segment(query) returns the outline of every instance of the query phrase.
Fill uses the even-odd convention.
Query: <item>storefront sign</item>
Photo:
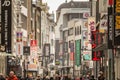
[[[24,46],[23,49],[23,55],[30,55],[30,46]]]
[[[18,56],[23,55],[23,43],[21,42],[17,42],[16,45],[16,55]]]
[[[75,61],[77,66],[80,66],[81,64],[81,40],[76,40],[75,43],[75,60],[77,61]]]
[[[120,0],[114,0],[114,14],[115,12],[114,21],[114,46],[119,46],[120,44]]]
[[[23,33],[21,32],[16,32],[16,42],[22,42]]]
[[[85,51],[81,52],[83,53],[83,60],[87,61],[85,60],[91,60],[91,51]]]
[[[37,71],[37,69],[38,69],[36,64],[28,64],[28,70],[31,71]]]
[[[1,33],[1,43],[2,45],[6,45],[6,51],[7,53],[11,53],[11,36],[12,38],[11,34],[12,36],[11,29],[12,25],[11,27],[12,23],[12,19],[11,21],[12,15],[11,16],[12,10],[12,0],[0,0],[0,17],[1,21],[0,19]]]
[[[88,28],[90,28],[90,31],[95,31],[96,30],[96,26],[95,17],[89,17],[88,20]]]
[[[112,11],[112,7],[108,7],[108,49],[112,49],[113,47],[112,41],[113,39],[113,20]]]

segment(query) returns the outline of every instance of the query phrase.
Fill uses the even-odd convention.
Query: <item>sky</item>
[[[65,2],[66,0],[47,0],[43,0],[43,2],[47,3],[50,8],[49,12],[52,13],[53,10],[54,12],[55,13],[57,9],[60,5],[61,4]],[[87,0],[72,0],[74,1],[89,1]],[[71,1],[71,0],[67,0],[67,1],[67,2]]]

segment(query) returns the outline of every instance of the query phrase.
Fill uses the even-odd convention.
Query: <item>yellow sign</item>
[[[117,13],[120,12],[120,0],[116,0],[116,11]]]
[[[120,29],[120,16],[116,16],[116,20],[115,27],[116,25],[115,29]]]

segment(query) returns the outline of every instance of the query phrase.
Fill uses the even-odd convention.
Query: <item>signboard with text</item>
[[[112,7],[108,7],[108,49],[112,49],[113,47],[112,40],[113,42],[113,20],[112,11]]]
[[[77,66],[80,66],[81,64],[81,40],[76,40],[75,43],[75,61]]]
[[[11,53],[11,45],[12,47],[11,42],[12,42],[11,39],[12,35],[11,37],[12,33],[11,32],[12,23],[12,19],[11,21],[12,17],[12,13],[11,15],[12,11],[12,0],[0,0],[0,17],[1,21],[0,19],[1,34],[1,43],[2,45],[6,45],[6,51],[7,53]]]
[[[114,14],[115,12],[114,19],[114,44],[115,46],[119,46],[120,44],[120,0],[114,0]]]

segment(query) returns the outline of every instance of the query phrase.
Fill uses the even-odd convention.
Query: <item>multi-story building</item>
[[[73,40],[70,40],[74,37],[72,36],[75,36],[74,39],[75,39],[76,35],[73,34],[75,33],[77,29],[76,30],[73,28],[70,27],[75,27],[75,23],[78,21],[73,19],[82,19],[87,18],[90,14],[90,3],[88,2],[84,2],[76,1],[76,2],[71,0],[71,1],[67,3],[67,2],[64,3],[59,6],[57,10],[57,15],[56,13],[57,17],[56,16],[57,20],[57,24],[55,28],[56,30],[55,36],[56,40],[56,48],[55,52],[56,56],[55,55],[56,61],[59,61],[60,63],[60,68],[62,68],[63,72],[61,73],[66,73],[66,74],[68,73],[71,66],[69,66],[69,50],[70,52],[69,45],[70,45],[69,42]],[[75,45],[75,42],[73,42],[74,44],[72,45]],[[79,36],[80,38],[80,33]],[[80,47],[79,44],[78,46]],[[71,21],[72,20],[74,21]],[[77,38],[76,39],[77,41]]]
[[[38,58],[38,64],[39,62],[38,66],[39,68],[38,70],[38,74],[44,75],[47,74],[49,67],[54,64],[54,40],[55,42],[54,37],[55,37],[54,34],[54,25],[55,27],[54,19],[54,15],[53,13],[51,14],[48,12],[49,8],[47,4],[46,3],[42,3],[42,0],[39,0],[33,3],[33,21],[32,26],[33,24],[32,30],[33,30],[32,34],[34,34],[34,38],[33,39],[37,41],[37,46],[38,48],[37,53],[38,55],[36,56],[40,56]]]

